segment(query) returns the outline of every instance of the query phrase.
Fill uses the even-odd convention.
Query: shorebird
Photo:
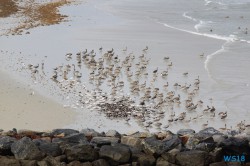
[[[158,71],[158,66],[157,69],[153,71],[153,73],[157,73]]]
[[[169,60],[171,58],[167,57],[162,58],[165,60]]]
[[[184,76],[187,76],[188,74],[188,72],[183,73]]]
[[[127,46],[121,51],[125,51],[123,52],[127,51]]]
[[[143,49],[144,52],[148,50],[148,46],[147,45],[145,49]]]

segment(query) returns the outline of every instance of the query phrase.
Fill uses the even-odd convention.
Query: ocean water
[[[117,54],[122,55],[122,49],[127,45],[128,50],[138,56],[147,44],[150,48],[148,54],[152,61],[148,69],[153,70],[158,67],[162,70],[166,67],[162,60],[164,56],[170,56],[174,66],[168,77],[169,84],[172,85],[176,82],[183,84],[192,82],[199,75],[202,81],[199,95],[193,100],[203,99],[204,107],[214,105],[217,111],[229,112],[226,120],[212,119],[204,115],[204,119],[189,124],[177,123],[169,127],[174,130],[186,127],[198,130],[207,120],[211,121],[209,126],[218,127],[224,127],[224,124],[235,127],[240,121],[249,119],[250,95],[250,31],[250,0],[219,0],[215,1],[201,0],[156,0],[93,0],[77,5],[67,6],[60,9],[62,13],[69,15],[69,22],[47,27],[40,27],[29,30],[32,34],[19,36],[0,36],[1,61],[5,62],[2,67],[13,72],[18,77],[26,82],[30,77],[27,70],[21,72],[12,66],[34,64],[45,63],[45,72],[48,77],[46,81],[39,84],[40,80],[31,81],[32,87],[36,88],[43,94],[55,98],[59,97],[58,101],[66,105],[78,108],[74,100],[74,94],[56,93],[60,90],[49,81],[54,67],[71,63],[65,60],[65,54],[69,52],[76,53],[80,51],[95,49],[96,51],[101,45],[106,50],[114,48]],[[77,128],[86,127],[104,130],[113,127],[117,128],[121,131],[127,131],[141,129],[134,121],[128,127],[122,120],[117,123],[109,120],[87,108],[79,107],[82,115],[72,127]],[[83,72],[83,82],[87,88],[92,88],[87,82],[88,72]],[[203,108],[198,108],[197,112],[189,113],[192,117],[202,114]],[[6,29],[6,25],[16,25],[11,18],[9,24],[0,21],[0,25]],[[155,84],[160,87],[164,84],[166,80],[157,80]],[[183,78],[182,73],[187,71],[191,72],[187,78]],[[183,112],[184,107],[176,108],[176,114]],[[204,59],[198,58],[204,52]],[[91,118],[86,118],[87,113]],[[212,102],[208,99],[212,97]]]

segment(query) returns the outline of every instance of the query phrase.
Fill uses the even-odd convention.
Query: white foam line
[[[197,22],[197,20],[196,19],[192,17],[187,15],[187,12],[184,12],[183,15],[183,17],[187,18],[193,21]]]
[[[173,29],[178,30],[184,32],[185,32],[196,35],[203,36],[216,39],[221,40],[227,41],[231,41],[232,42],[236,40],[236,39],[228,37],[216,35],[217,34],[208,34],[195,32],[187,30],[174,27],[169,25],[165,23],[157,22],[160,24],[162,24],[167,27]]]

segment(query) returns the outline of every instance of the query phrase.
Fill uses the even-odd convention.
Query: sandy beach
[[[10,30],[8,36],[4,30],[0,37],[1,53],[0,59],[3,64],[2,68],[5,72],[1,78],[1,84],[6,85],[1,87],[1,105],[1,118],[6,117],[1,123],[0,127],[5,129],[15,127],[42,130],[66,126],[73,129],[92,128],[98,131],[106,131],[114,128],[121,132],[135,131],[140,130],[158,131],[159,128],[154,127],[144,128],[145,123],[138,122],[138,118],[131,118],[128,122],[123,118],[110,118],[100,111],[95,110],[98,102],[97,98],[92,98],[97,88],[89,81],[91,72],[98,73],[98,69],[89,67],[84,57],[79,64],[78,54],[83,57],[86,48],[91,60],[91,50],[93,50],[93,58],[97,63],[103,58],[104,63],[108,63],[103,54],[113,49],[115,54],[111,61],[114,65],[113,71],[118,66],[122,68],[119,75],[114,82],[113,89],[119,81],[123,81],[125,85],[121,92],[117,89],[117,96],[129,96],[136,101],[141,100],[141,96],[133,95],[130,88],[130,82],[138,80],[138,86],[146,82],[146,87],[159,88],[164,97],[168,97],[167,93],[174,90],[174,97],[180,96],[180,104],[173,103],[173,107],[169,102],[163,110],[167,114],[160,120],[161,126],[169,125],[167,129],[175,131],[181,128],[190,128],[197,130],[204,128],[204,123],[211,127],[220,128],[225,126],[235,128],[240,121],[247,120],[248,114],[246,110],[242,109],[241,114],[237,114],[237,118],[233,117],[237,112],[237,107],[242,106],[241,97],[248,96],[249,87],[245,84],[236,84],[224,80],[225,73],[230,80],[238,80],[230,72],[225,72],[229,70],[235,71],[238,66],[230,66],[231,60],[220,66],[223,61],[222,54],[213,59],[211,55],[221,51],[223,45],[227,45],[227,38],[217,37],[212,34],[196,32],[189,27],[190,22],[183,23],[183,27],[176,28],[175,24],[180,23],[182,26],[182,19],[176,17],[174,21],[170,20],[171,26],[167,21],[171,14],[166,15],[162,6],[152,6],[151,1],[147,1],[141,10],[133,10],[141,2],[134,2],[132,9],[130,0],[125,2],[105,1],[94,0],[70,5],[60,5],[56,6],[60,12],[59,21],[49,22],[47,19],[42,19],[34,26],[17,26],[15,21],[6,28]],[[196,87],[193,85],[196,79],[200,81],[199,88],[191,100],[194,105],[201,99],[204,103],[192,111],[188,111],[184,103]],[[145,72],[150,74],[146,77],[142,76],[138,78],[134,77],[137,70],[135,64],[139,62],[139,66],[143,64],[139,57],[144,53],[144,58],[149,61]],[[184,112],[188,112],[185,121],[179,121],[168,124],[169,116],[174,113],[176,118]],[[135,56],[135,62],[131,62],[131,72],[126,72],[126,66],[122,62],[127,56],[131,57]],[[101,86],[102,92],[110,95],[112,89],[108,84],[109,76]],[[216,107],[216,117],[212,118],[212,114],[202,112],[208,107]],[[8,73],[22,83],[22,88],[17,88],[18,82],[15,83],[8,78]],[[186,91],[174,87],[175,82],[186,88],[190,83],[190,90]],[[150,109],[160,101],[150,100],[147,104]],[[218,112],[227,112],[228,117],[224,119],[218,116]],[[162,78],[160,73],[168,69],[168,75],[166,79]],[[156,80],[154,80],[153,72],[157,67],[158,73]],[[168,82],[167,91],[162,87]],[[132,81],[126,75],[133,74]],[[152,121],[155,116],[143,120]],[[147,52],[141,51],[148,45]],[[120,62],[115,63],[115,55]],[[164,57],[169,57],[169,61],[164,61]],[[144,15],[148,10],[153,10],[148,14]],[[235,87],[238,91],[233,91],[231,87]],[[15,108],[22,108],[19,113]],[[75,78],[78,71],[79,80]],[[243,62],[248,59],[244,55]],[[187,77],[182,75],[188,71]],[[58,16],[57,10],[52,10]],[[30,95],[34,90],[36,95]],[[16,103],[15,105],[8,104],[11,102]],[[47,20],[47,24],[41,21]],[[172,67],[168,66],[172,61]],[[242,68],[248,68],[244,64]],[[106,70],[107,65],[102,67]],[[32,86],[32,90],[27,85]],[[140,93],[145,92],[141,89]],[[15,16],[14,20],[19,18]],[[243,80],[247,82],[248,78]],[[230,52],[230,56],[234,57]]]

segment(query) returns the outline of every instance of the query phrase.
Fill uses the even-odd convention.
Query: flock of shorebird
[[[166,67],[162,69],[158,67],[153,70],[149,71],[150,59],[148,53],[148,46],[142,50],[141,56],[137,56],[132,52],[127,54],[127,47],[121,50],[122,55],[118,57],[113,48],[106,51],[101,47],[97,52],[93,50],[89,51],[87,49],[76,54],[68,53],[65,56],[65,60],[69,63],[66,65],[61,65],[54,68],[50,79],[67,95],[70,93],[74,93],[76,103],[75,105],[82,108],[85,107],[102,112],[109,118],[124,118],[128,124],[132,117],[146,129],[153,127],[160,129],[166,129],[173,123],[188,123],[204,117],[209,118],[213,118],[217,115],[222,120],[227,118],[227,111],[217,113],[216,108],[212,105],[204,105],[204,101],[197,99],[200,89],[200,80],[199,76],[190,83],[181,84],[177,83],[170,85],[168,81],[168,75],[170,74],[173,63],[170,57],[164,57],[163,60]],[[29,64],[28,68],[34,76],[38,73],[39,65],[33,65]],[[241,122],[236,126],[242,131],[245,126],[245,122]],[[163,82],[162,87],[155,87],[156,82]],[[210,125],[208,121],[201,126],[204,128]],[[189,73],[184,71],[183,77],[188,77]],[[41,63],[41,69],[44,69],[44,63]],[[229,130],[226,126],[220,130]],[[174,110],[181,108],[183,112]],[[193,116],[193,112],[197,112],[196,116]],[[74,63],[68,64],[75,59]],[[205,55],[203,53],[201,57]]]

